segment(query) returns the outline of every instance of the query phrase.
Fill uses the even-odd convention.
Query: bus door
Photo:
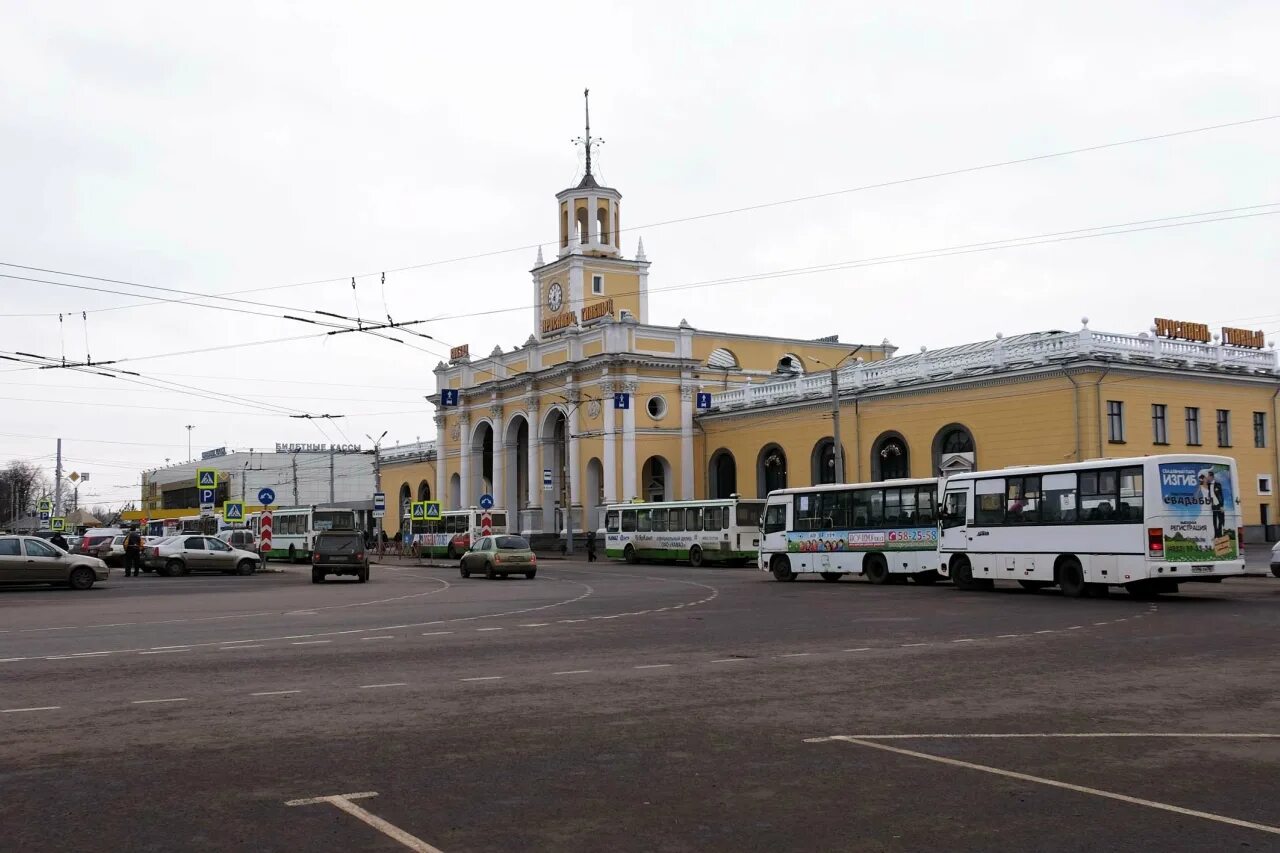
[[[968,525],[970,496],[968,483],[957,487],[948,488],[944,495],[943,505],[939,517],[940,532],[939,541],[940,549],[944,551],[967,551],[970,540]]]
[[[768,501],[762,521],[762,538],[760,544],[760,568],[768,570],[769,566],[765,556],[766,552],[773,553],[786,553],[788,549],[787,540],[787,531],[791,523],[789,516],[793,501],[790,495],[784,495]]]

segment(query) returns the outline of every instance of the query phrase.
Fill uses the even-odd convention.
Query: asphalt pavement
[[[1249,577],[1140,603],[1126,598],[1067,600],[1055,592],[964,593],[940,586],[774,581],[760,571],[546,561],[535,580],[462,580],[455,569],[401,562],[374,567],[372,581],[312,584],[305,566],[250,577],[112,578],[89,591],[0,589],[0,850],[500,851],[1125,850],[1280,849],[1280,705],[1275,640],[1280,622],[1280,579]]]

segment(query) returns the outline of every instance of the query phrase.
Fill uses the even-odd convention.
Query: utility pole
[[[382,485],[380,463],[380,446],[381,442],[389,432],[385,430],[376,440],[370,435],[366,433],[366,438],[368,438],[373,442],[374,448],[374,482],[375,492],[382,492]],[[381,536],[383,525],[381,517],[374,519],[374,534],[379,546],[381,545]]]
[[[335,462],[335,451],[332,445],[329,454],[329,502],[331,506],[335,504],[335,472],[334,468]]]
[[[298,481],[297,474],[297,455],[295,451],[291,458],[292,476],[292,483],[293,503],[294,507],[299,505]]]
[[[55,482],[55,490],[54,517],[62,517],[62,484],[63,476],[62,453],[62,439],[58,437],[57,444]]]
[[[841,432],[838,372],[836,368],[831,368],[830,373],[832,404],[834,452],[834,483],[843,485],[844,479],[844,467]]]

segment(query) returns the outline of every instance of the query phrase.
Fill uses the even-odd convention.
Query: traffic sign
[[[442,407],[456,407],[459,403],[459,391],[456,389],[441,389],[441,403]]]
[[[620,410],[630,410],[630,394],[626,392],[617,392],[613,394],[614,408]]]
[[[273,522],[272,512],[269,509],[262,512],[259,521],[259,552],[264,556],[264,560],[271,550]]]
[[[73,471],[68,475],[68,479],[70,479],[73,483],[81,479],[81,478],[78,472]]]
[[[65,529],[65,518],[61,517],[54,517],[50,519],[50,530],[54,532],[63,532]]]
[[[548,492],[553,490],[552,475],[552,469],[546,467],[543,471],[543,490]]]
[[[47,498],[38,500],[38,511],[42,513],[51,513],[53,508],[53,501]]]
[[[411,504],[411,520],[416,521],[425,520],[425,501],[413,501]]]
[[[199,491],[199,501],[201,510],[212,509],[215,503],[216,493],[216,489],[212,488],[201,488]]]
[[[276,497],[274,491],[269,488],[261,488],[257,495],[259,503],[264,507],[269,506],[274,503]]]
[[[481,536],[492,536],[492,519],[490,513],[486,511],[481,515]]]
[[[494,497],[490,494],[486,493],[481,495],[478,500],[478,504],[481,509],[486,510],[492,509],[494,505]]]
[[[373,496],[373,510],[372,514],[374,518],[381,518],[385,517],[385,503],[386,497],[384,492],[375,492]]]
[[[696,395],[696,409],[710,409],[712,404],[711,401],[711,394],[707,392],[698,392]]]
[[[201,489],[212,488],[216,488],[217,484],[217,469],[197,469],[196,486]]]
[[[42,524],[46,524],[51,518],[51,510],[41,510],[39,513],[39,519]]]
[[[224,521],[228,522],[239,521],[244,521],[245,515],[243,502],[229,502],[224,502],[223,509],[223,513]]]
[[[441,505],[439,501],[425,501],[425,520],[433,521],[437,521],[442,518],[441,509]]]

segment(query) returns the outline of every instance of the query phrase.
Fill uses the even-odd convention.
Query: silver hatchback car
[[[188,534],[173,536],[148,545],[143,552],[144,565],[165,577],[186,575],[193,571],[217,571],[251,576],[259,568],[261,559],[258,554],[233,548],[217,537]]]
[[[37,536],[0,536],[0,584],[36,584],[45,583],[68,586],[78,590],[88,590],[97,580],[107,580],[110,570],[102,560],[91,556],[70,554]]]

